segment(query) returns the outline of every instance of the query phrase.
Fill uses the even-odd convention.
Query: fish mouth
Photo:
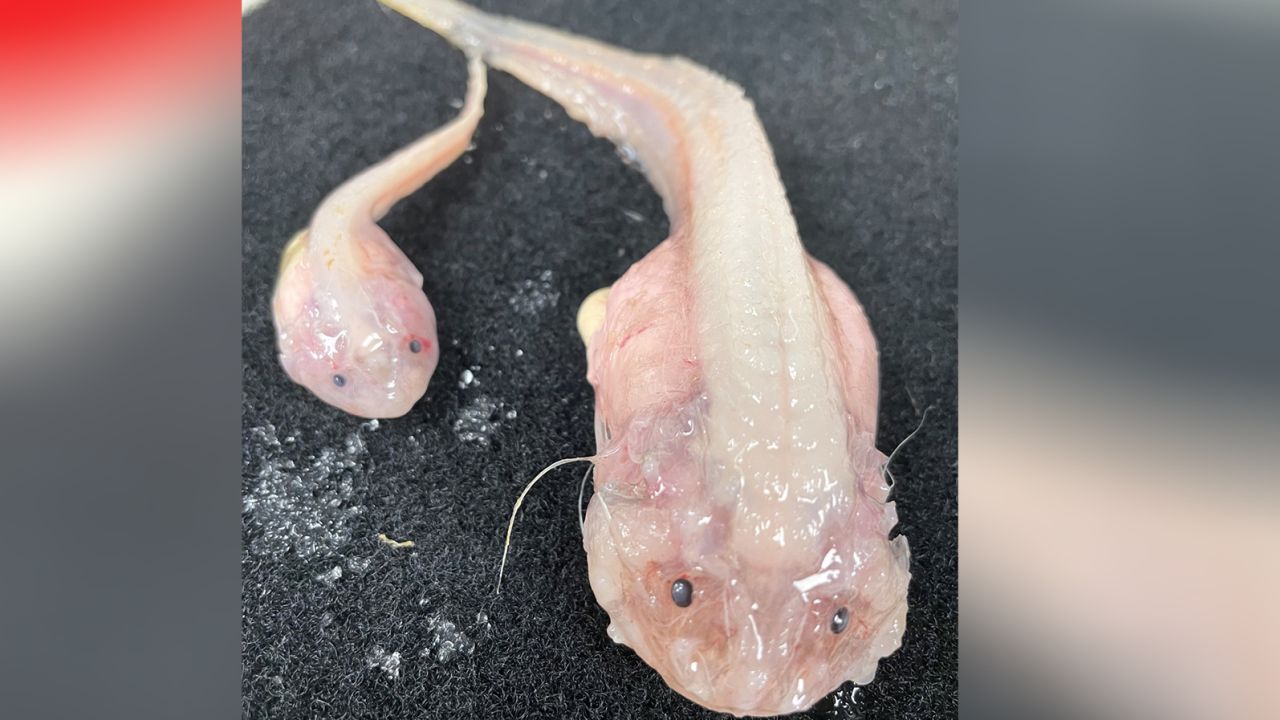
[[[691,618],[690,624],[704,629],[702,633],[671,636],[661,631],[651,632],[635,650],[658,673],[671,688],[688,699],[709,709],[738,716],[768,716],[798,712],[810,707],[836,686],[827,687],[829,666],[825,663],[812,664],[816,658],[794,647],[784,658],[770,653],[759,659],[754,655],[755,637],[746,627],[732,627],[726,632],[703,619]],[[776,628],[760,627],[765,633]]]
[[[683,683],[668,676],[663,676],[669,686],[688,699],[702,706],[717,712],[727,713],[739,717],[765,717],[792,713],[806,710],[827,693],[807,693],[803,691],[804,683],[800,683],[801,691],[794,692],[796,683],[771,683],[766,687],[754,687],[734,686],[730,680],[709,684],[701,681],[691,684]]]

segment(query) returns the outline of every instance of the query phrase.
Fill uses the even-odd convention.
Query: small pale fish
[[[325,402],[354,415],[371,418],[402,417],[423,396],[439,359],[435,314],[422,289],[423,276],[377,223],[397,201],[417,190],[465,152],[483,112],[487,73],[480,59],[470,59],[468,89],[459,116],[342,184],[320,203],[308,228],[296,235],[284,249],[272,303],[280,361],[289,376]]]

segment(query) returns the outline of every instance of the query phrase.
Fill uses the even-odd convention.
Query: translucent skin
[[[881,474],[884,457],[874,446],[878,391],[877,346],[864,313],[846,284],[803,251],[764,130],[740,87],[684,59],[640,55],[517,20],[489,16],[450,0],[381,0],[559,102],[573,116],[634,154],[665,202],[673,235],[621,277],[608,293],[603,321],[588,340],[589,379],[596,391],[597,478],[584,529],[591,587],[610,617],[609,636],[631,647],[677,691],[708,708],[740,715],[772,715],[803,710],[847,680],[869,682],[880,659],[898,647],[905,625],[909,554],[905,537],[888,538],[897,516]],[[681,579],[692,584],[691,603],[678,603],[672,585]]]
[[[401,417],[424,395],[439,358],[435,314],[422,288],[424,278],[376,222],[400,199],[415,191],[464,152],[482,114],[486,86],[484,65],[476,58],[470,62],[467,98],[460,116],[339,186],[318,207],[309,226],[285,247],[272,303],[280,360],[288,376],[325,402],[354,415],[372,418]]]
[[[696,324],[679,316],[692,288],[670,286],[682,243],[669,241],[635,266],[611,289],[605,322],[589,345],[589,378],[596,388],[597,441],[602,451],[584,533],[591,583],[597,599],[611,616],[610,637],[631,647],[676,690],[709,708],[738,715],[771,715],[802,711],[847,680],[865,684],[873,678],[879,659],[898,648],[905,627],[909,553],[905,537],[886,539],[897,518],[881,473],[884,455],[874,449],[876,351],[864,314],[847,288],[824,264],[809,261],[829,318],[837,386],[849,461],[819,469],[805,467],[802,451],[821,436],[803,430],[803,417],[787,423],[791,437],[780,440],[750,429],[733,440],[734,452],[718,452],[709,424],[717,422],[703,375],[706,365],[687,335]],[[694,601],[682,609],[671,600],[671,584],[681,578],[693,583]],[[754,444],[774,449],[752,462],[735,461],[737,452]],[[763,414],[786,413],[786,394],[764,401]],[[832,631],[833,616],[845,607],[849,623],[839,634]],[[659,392],[651,395],[624,378],[642,376]]]

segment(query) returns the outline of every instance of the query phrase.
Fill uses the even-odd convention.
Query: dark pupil
[[[685,579],[679,579],[672,584],[671,593],[673,602],[679,607],[687,607],[692,603],[693,597],[693,588],[691,583]]]
[[[421,343],[416,339],[409,342],[409,348],[412,353],[419,353],[421,349]]]
[[[833,633],[838,634],[842,632],[848,625],[848,611],[846,607],[842,607],[837,610],[832,618],[831,625],[831,629]]]
[[[342,387],[346,384],[346,380],[344,376],[340,374],[335,374],[333,377],[334,384],[338,387]]]

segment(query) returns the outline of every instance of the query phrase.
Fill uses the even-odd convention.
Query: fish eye
[[[686,579],[682,578],[675,581],[671,587],[671,596],[675,605],[682,608],[690,606],[693,599],[693,585]]]
[[[334,374],[332,379],[335,386],[342,388],[346,383],[346,378],[341,374]]]
[[[410,341],[409,345],[408,345],[410,352],[415,353],[415,354],[420,352],[422,348],[420,341],[416,339]]]
[[[831,621],[831,631],[835,634],[839,634],[845,630],[848,624],[848,612],[847,607],[840,607],[834,614]]]

